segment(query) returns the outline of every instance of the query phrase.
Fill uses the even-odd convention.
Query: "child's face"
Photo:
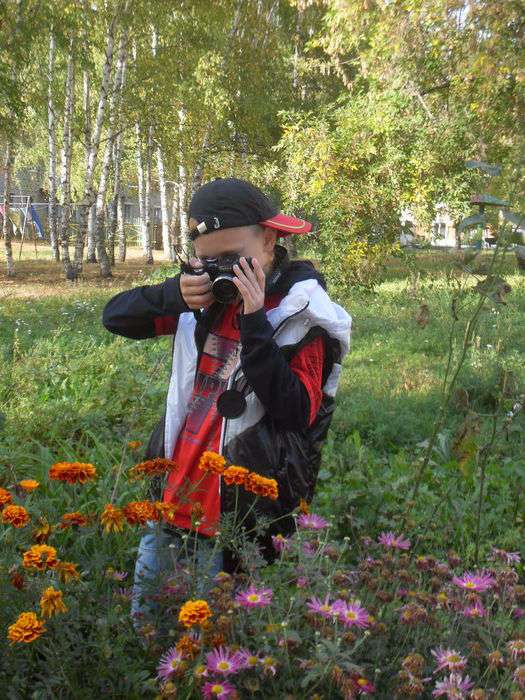
[[[257,232],[249,226],[239,226],[199,235],[193,242],[193,254],[198,258],[211,258],[218,257],[228,254],[237,253],[241,256],[248,257],[254,257],[258,260],[266,275],[271,269],[274,257],[274,248],[276,240],[276,231],[267,227],[262,232]],[[190,218],[190,229],[198,223]]]

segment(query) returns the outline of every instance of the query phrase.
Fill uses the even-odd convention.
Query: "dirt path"
[[[75,283],[64,279],[62,266],[51,259],[49,246],[39,246],[37,259],[34,249],[29,250],[26,258],[24,253],[20,261],[15,257],[15,265],[16,277],[7,278],[4,265],[0,270],[0,299],[11,298],[41,298],[45,296],[81,296],[85,293],[88,294],[95,289],[116,289],[129,287],[133,281],[148,275],[155,269],[166,262],[163,258],[161,251],[154,251],[154,257],[157,258],[153,265],[147,265],[144,261],[141,248],[128,248],[126,262],[117,264],[112,268],[113,278],[101,279],[98,264],[85,264],[81,277]]]

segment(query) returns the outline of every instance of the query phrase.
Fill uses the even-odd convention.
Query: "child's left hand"
[[[265,274],[260,264],[256,258],[252,258],[253,270],[250,267],[244,256],[239,259],[240,265],[234,264],[233,270],[237,276],[232,279],[236,285],[243,299],[243,315],[255,312],[264,306],[265,286]]]

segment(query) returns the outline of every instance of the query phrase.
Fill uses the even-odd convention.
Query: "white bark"
[[[145,230],[145,212],[144,201],[145,191],[144,172],[142,146],[142,132],[139,121],[135,122],[136,146],[137,178],[137,183],[138,187],[137,191],[138,195],[139,215],[139,230],[141,245],[146,256],[147,253],[147,233]]]
[[[15,277],[15,272],[14,261],[12,252],[11,239],[12,230],[9,216],[10,208],[11,181],[14,157],[12,144],[9,140],[6,146],[6,150],[4,164],[4,188],[3,209],[4,213],[3,218],[3,232],[6,261],[6,273],[8,277]]]
[[[66,79],[63,133],[63,143],[61,155],[61,215],[59,231],[62,260],[66,277],[70,278],[72,273],[69,251],[69,227],[71,219],[71,168],[72,146],[72,132],[71,127],[72,123],[74,96],[74,71],[73,48],[73,40],[71,40],[68,56]]]
[[[178,185],[179,225],[179,244],[184,251],[188,250],[189,238],[188,213],[187,210],[187,171],[184,162],[184,155],[181,148],[179,148],[179,165],[178,169],[179,179]],[[182,134],[186,117],[186,113],[184,109],[180,109],[178,113],[179,117],[179,132],[181,135],[181,143],[182,141]]]
[[[87,173],[91,143],[91,132],[92,128],[91,124],[90,101],[90,77],[88,68],[86,66],[83,71],[83,99],[84,127],[83,131],[85,155],[85,172]],[[74,257],[76,270],[82,271],[85,227],[88,216],[88,204],[83,201],[78,211],[79,217],[75,242],[75,253]],[[87,32],[84,30],[83,41],[83,45],[86,61],[88,52]]]
[[[117,105],[115,119],[115,126],[116,132],[113,147],[113,195],[109,210],[108,243],[108,255],[112,266],[115,262],[114,251],[115,240],[119,223],[119,202],[120,204],[120,219],[123,215],[122,210],[121,181],[120,168],[121,165],[123,119],[122,117],[123,95],[126,77],[127,61],[127,34],[126,36],[126,42],[123,47],[119,50],[118,69],[120,72],[120,81],[118,85]],[[124,233],[123,220],[122,222],[122,233]]]
[[[165,257],[172,261],[174,260],[173,249],[170,238],[170,216],[166,181],[162,153],[160,147],[157,147],[157,168],[159,180],[159,185],[161,209],[162,233],[163,250]]]
[[[120,94],[124,67],[127,38],[127,32],[123,31],[120,40],[117,62],[113,79],[113,88],[110,95],[108,110],[108,125],[100,175],[99,185],[96,200],[96,217],[95,229],[96,249],[102,277],[111,277],[111,267],[105,244],[105,213],[106,193],[109,174],[109,170],[114,143],[115,106]]]
[[[54,32],[52,27],[50,35],[48,58],[48,128],[49,186],[48,221],[50,240],[53,256],[57,262],[59,259],[59,254],[57,230],[57,208],[56,203],[57,191],[57,173],[56,142],[56,118],[55,107],[53,97],[53,83],[55,63],[56,43]]]
[[[153,228],[152,224],[151,199],[151,168],[153,137],[153,128],[151,125],[148,129],[144,184],[144,194],[145,238],[146,246],[144,250],[147,264],[153,264],[152,243],[152,234]]]
[[[95,122],[90,142],[84,184],[84,203],[88,208],[95,202],[95,194],[93,186],[94,172],[99,149],[103,122],[109,91],[111,72],[113,62],[116,16],[113,16],[107,30],[105,56]],[[88,261],[94,262],[94,255],[95,243],[93,238],[94,232],[94,226],[91,231],[88,226]],[[81,223],[85,226],[85,220]]]

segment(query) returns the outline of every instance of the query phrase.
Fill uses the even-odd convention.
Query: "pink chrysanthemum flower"
[[[284,537],[281,533],[271,537],[273,547],[277,552],[281,552],[289,548],[290,542],[289,544],[289,539]]]
[[[474,618],[481,618],[487,616],[487,611],[482,604],[481,601],[476,601],[473,605],[466,606],[462,611],[462,613],[465,617]]]
[[[307,529],[312,529],[317,530],[325,528],[329,526],[328,521],[318,515],[311,513],[307,514],[303,513],[297,519],[297,524],[301,527]]]
[[[157,678],[165,681],[170,679],[174,673],[175,673],[180,669],[183,664],[183,659],[182,652],[178,650],[173,646],[165,652],[165,653],[161,658],[157,670]]]
[[[451,673],[449,677],[444,679],[436,684],[435,688],[432,694],[435,697],[446,695],[448,700],[461,700],[465,698],[465,694],[474,684],[467,675],[464,679],[460,674]]]
[[[509,652],[514,660],[525,656],[525,640],[521,639],[515,639],[517,640],[512,640],[507,643],[507,648]]]
[[[332,609],[342,623],[346,626],[357,626],[364,629],[370,625],[369,614],[363,607],[356,603],[348,603],[345,601],[337,599],[332,605]]]
[[[464,669],[466,665],[466,659],[457,651],[450,649],[445,649],[439,646],[439,648],[431,650],[431,653],[435,658],[438,664],[434,672],[435,673],[443,669],[446,669],[450,671],[459,671]]]
[[[302,588],[306,587],[308,585],[308,581],[307,577],[303,576],[301,576],[297,578],[296,583],[297,587]]]
[[[479,593],[487,590],[495,584],[495,580],[491,574],[486,572],[482,572],[478,574],[471,572],[467,572],[460,577],[456,576],[452,577],[452,582],[459,587],[463,588],[465,590]]]
[[[515,619],[519,619],[525,617],[525,611],[524,609],[520,607],[516,607],[512,612],[511,614]]]
[[[404,539],[402,535],[397,536],[392,531],[380,533],[378,539],[378,543],[386,547],[408,550],[411,544],[409,539]]]
[[[361,674],[355,673],[357,674],[352,674],[351,678],[354,689],[358,694],[371,694],[375,692],[375,687],[367,678],[360,675]]]
[[[213,681],[205,683],[202,689],[203,697],[207,699],[217,698],[220,700],[225,700],[231,696],[235,691],[234,686],[225,681]]]
[[[260,661],[261,665],[263,669],[263,673],[269,674],[276,675],[276,661],[274,657],[269,655],[263,657]]]
[[[508,565],[515,563],[519,563],[521,560],[521,556],[519,552],[508,552],[504,550],[492,546],[491,555],[491,559],[499,559],[503,561]]]
[[[237,653],[233,653],[225,647],[220,646],[220,647],[206,654],[207,670],[211,672],[226,675],[236,673],[241,667]]]
[[[329,602],[329,596],[328,593],[325,597],[324,602],[317,598],[312,596],[306,604],[309,610],[324,617],[328,619],[333,619],[333,617],[338,615],[338,611],[334,611],[332,606]]]
[[[241,648],[236,654],[236,659],[238,663],[240,668],[244,669],[249,668],[255,668],[262,660],[260,653],[254,653],[246,648]]]
[[[308,557],[314,557],[316,553],[317,549],[315,545],[311,542],[305,540],[302,544],[302,552]]]
[[[271,603],[273,593],[272,589],[268,588],[257,589],[254,585],[250,585],[246,591],[237,593],[234,600],[239,603],[244,607],[260,607],[268,605]]]

